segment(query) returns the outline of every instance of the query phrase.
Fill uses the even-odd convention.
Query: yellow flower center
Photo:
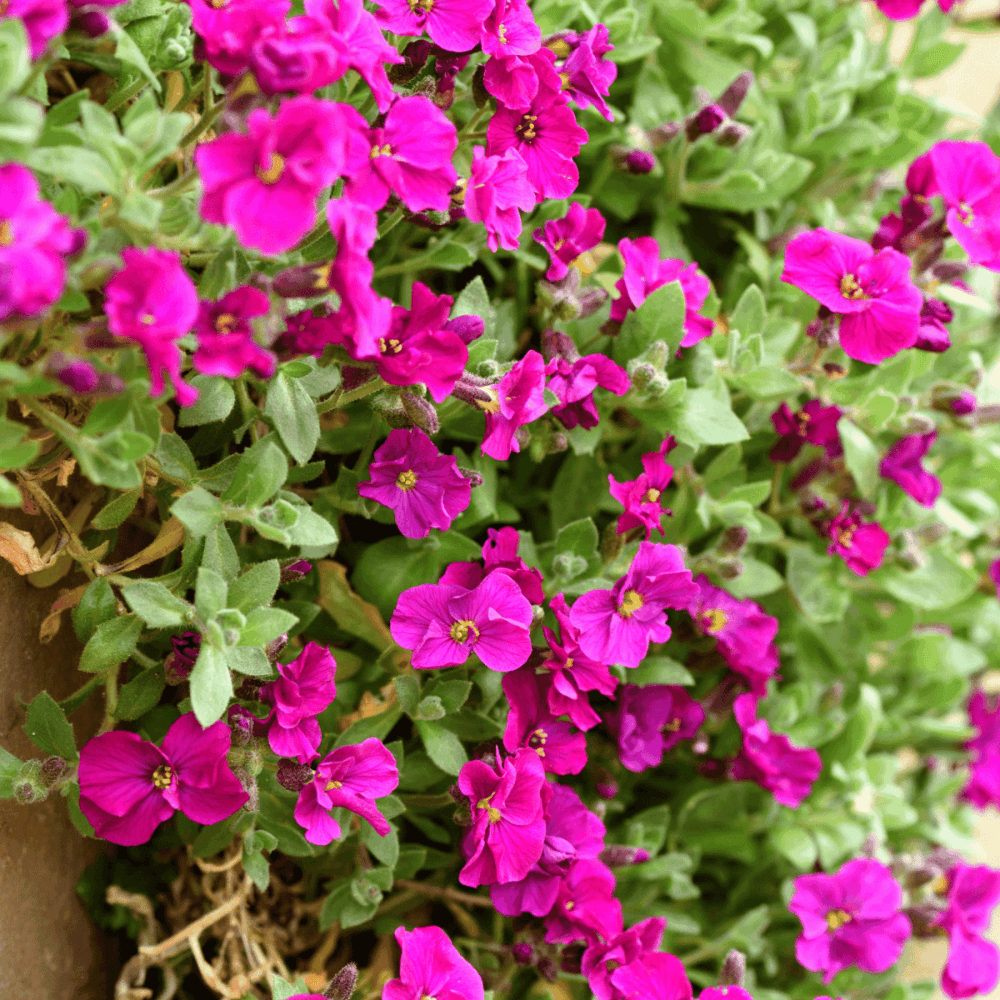
[[[143,324],[148,326],[154,324],[156,320],[155,316],[152,314],[147,312],[140,317],[140,322]]]
[[[331,261],[317,267],[313,269],[316,275],[316,279],[312,287],[317,290],[326,290],[329,286],[329,278],[333,262]]]
[[[402,351],[402,344],[398,339],[392,338],[387,340],[384,338],[379,338],[379,343],[380,353],[384,354],[390,352],[397,354]]]
[[[486,413],[495,414],[499,412],[500,408],[499,400],[497,391],[493,387],[488,387],[484,390],[491,396],[490,400],[476,400],[477,405]]]
[[[681,729],[681,720],[678,718],[663,724],[661,728],[662,731],[677,732]]]
[[[393,153],[390,144],[386,143],[381,146],[377,145],[377,144],[373,146],[370,154],[370,158],[373,159],[383,156],[389,156]]]
[[[537,116],[527,114],[523,116],[521,124],[517,129],[522,139],[533,139],[537,135],[534,124],[537,120]]]
[[[173,781],[174,776],[172,768],[167,765],[161,765],[155,769],[151,778],[155,788],[162,790],[169,788]]]
[[[452,639],[462,644],[468,640],[470,629],[474,634],[475,638],[479,638],[480,632],[472,620],[461,620],[453,622],[450,631],[450,635]]]
[[[9,220],[0,220],[0,246],[10,246],[14,240],[14,235],[12,226]]]
[[[842,296],[848,299],[858,300],[868,298],[858,283],[857,278],[852,274],[846,274],[841,278],[840,289]]]
[[[262,170],[258,167],[256,171],[257,177],[264,183],[270,185],[276,183],[282,175],[285,164],[284,158],[279,154],[275,152],[271,156],[271,161],[270,165],[266,170]]]
[[[506,44],[507,42],[506,29],[505,25],[501,24],[498,29],[498,37],[501,44]]]
[[[627,590],[623,596],[622,603],[618,606],[618,611],[624,618],[630,618],[634,612],[640,609],[644,604],[644,599],[636,590]]]
[[[574,908],[575,904],[572,900],[565,902],[565,910],[570,911]]]
[[[342,782],[334,780],[332,780],[325,786],[327,791],[336,789],[340,789],[342,786]]]
[[[943,896],[947,894],[948,890],[948,881],[944,874],[940,875],[931,882],[929,887],[935,894]]]
[[[643,496],[643,502],[657,502],[662,492],[654,488],[650,488]]]
[[[215,328],[218,333],[223,334],[228,334],[232,332],[233,328],[236,324],[237,320],[235,316],[229,313],[219,314],[215,321]]]
[[[850,922],[852,918],[848,913],[842,910],[834,910],[829,912],[826,917],[828,927],[831,931],[835,931]]]
[[[433,10],[434,0],[408,0],[408,2],[411,12],[415,13],[421,11],[429,13]]]
[[[538,728],[532,734],[528,741],[528,746],[535,750],[539,757],[544,758],[546,753],[543,748],[548,738],[547,732],[543,728]]]
[[[477,808],[487,810],[490,823],[497,823],[501,818],[501,814],[499,810],[489,804],[493,794],[480,800],[477,804]]]
[[[703,613],[705,628],[710,632],[714,633],[720,631],[726,624],[728,620],[726,614],[720,609],[711,609]]]
[[[837,538],[837,542],[842,546],[846,548],[851,548],[853,543],[853,537],[857,529],[854,525],[838,529]]]
[[[396,484],[398,488],[406,492],[414,488],[417,482],[417,475],[411,470],[405,470],[397,476]]]

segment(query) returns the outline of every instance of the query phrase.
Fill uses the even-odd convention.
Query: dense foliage
[[[1000,121],[942,142],[948,114],[907,83],[943,70],[962,50],[941,37],[958,12],[925,8],[901,69],[873,37],[870,9],[833,0],[535,0],[383,0],[369,11],[357,0],[136,0],[123,4],[12,0],[0,12],[0,504],[23,510],[0,524],[0,554],[36,587],[60,587],[38,641],[74,629],[88,681],[64,702],[34,691],[24,721],[40,757],[23,762],[0,750],[0,794],[26,805],[60,793],[78,831],[122,846],[87,872],[78,887],[96,921],[142,946],[122,972],[121,996],[289,996],[312,990],[345,1000],[353,993],[399,1000],[545,995],[712,1000],[742,987],[755,999],[928,996],[894,980],[900,952],[911,935],[951,937],[944,987],[954,998],[988,991],[997,979],[997,950],[980,937],[1000,896],[1000,874],[976,864],[972,810],[1000,806],[1000,711],[981,682],[1000,651],[1000,569],[1000,398],[993,276],[1000,264]],[[92,697],[105,700],[100,733],[74,731],[71,714]],[[890,17],[914,16],[916,6],[885,2]]]

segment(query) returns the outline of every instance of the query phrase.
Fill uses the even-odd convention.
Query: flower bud
[[[731,118],[735,117],[755,79],[753,71],[747,70],[739,74],[735,79],[718,98],[717,104],[726,116]]]
[[[689,141],[693,142],[702,135],[709,134],[715,131],[726,119],[726,113],[716,104],[710,104],[689,117],[685,124],[685,134]]]
[[[533,945],[529,942],[518,942],[512,946],[511,951],[512,956],[516,964],[523,966],[530,966],[536,963],[538,959],[537,953]]]
[[[744,982],[746,970],[746,959],[745,955],[734,949],[727,954],[721,966],[717,985],[721,987],[732,985],[742,987]]]
[[[332,979],[322,995],[329,1000],[350,1000],[355,989],[358,977],[358,966],[352,962],[343,967]]]
[[[278,273],[272,280],[272,287],[275,293],[284,298],[309,298],[325,294],[329,291],[329,278],[333,260],[314,264],[289,268]]]
[[[736,148],[751,134],[752,130],[749,126],[739,122],[728,122],[716,132],[715,141],[718,146],[725,148]]]
[[[482,485],[484,480],[481,474],[476,470],[464,468],[459,465],[458,470],[464,477],[470,481],[472,488],[475,488]]]
[[[65,760],[57,756],[50,756],[41,763],[38,773],[38,777],[46,788],[52,788],[69,770],[69,765]]]
[[[618,783],[609,770],[597,764],[594,769],[594,783],[599,796],[603,799],[608,800],[614,799],[618,793],[619,789]]]
[[[908,416],[906,429],[908,434],[928,434],[935,430],[936,425],[932,419],[922,414],[914,414]]]
[[[940,260],[932,266],[932,274],[935,279],[943,283],[950,283],[962,278],[969,271],[969,264],[965,262],[953,260]]]
[[[501,375],[500,365],[495,359],[484,359],[478,363],[475,374],[479,377],[491,380]]]
[[[847,369],[841,364],[831,362],[823,363],[823,371],[827,378],[831,380],[836,380],[847,376]]]
[[[612,844],[607,846],[599,856],[599,860],[611,868],[622,867],[644,862],[650,859],[649,852],[642,848],[633,846]]]
[[[657,370],[653,365],[648,362],[641,362],[634,367],[629,373],[631,378],[633,388],[638,391],[643,391],[649,386],[658,374]]]
[[[741,576],[744,571],[744,565],[739,559],[734,559],[720,562],[717,567],[720,577],[725,580],[733,580]]]
[[[407,390],[400,394],[400,399],[404,412],[414,425],[429,435],[435,434],[440,428],[440,422],[435,407],[428,401]]]
[[[259,791],[255,777],[251,775],[245,770],[241,768],[233,768],[232,770],[234,775],[240,782],[248,797],[247,802],[242,806],[244,812],[251,813],[256,813],[259,808]]]
[[[547,329],[541,334],[542,352],[545,362],[550,362],[557,357],[561,357],[567,361],[573,363],[580,359],[580,355],[575,343],[566,333],[551,329]]]
[[[299,792],[312,781],[315,772],[308,765],[300,764],[295,761],[287,759],[283,759],[279,761],[276,777],[277,782],[286,789],[292,792]]]
[[[283,634],[270,642],[265,646],[265,653],[270,663],[275,664],[286,646],[288,641],[288,633]]]
[[[615,144],[610,147],[609,151],[613,164],[619,171],[634,175],[644,175],[653,171],[657,164],[657,159],[653,153],[641,149]]]
[[[559,979],[559,968],[553,959],[548,957],[541,957],[537,964],[537,969],[540,976],[548,982],[554,983]]]
[[[197,660],[200,651],[201,637],[199,633],[189,631],[171,637],[172,650],[164,660],[164,677],[167,684],[178,685],[188,678]]]
[[[680,132],[682,127],[680,123],[673,121],[669,121],[654,128],[648,132],[648,138],[654,149],[659,149],[671,142]]]
[[[976,396],[972,392],[965,390],[959,396],[952,398],[949,405],[953,413],[957,415],[966,415],[975,411],[977,404]]]
[[[593,314],[609,299],[609,292],[601,287],[591,286],[579,290],[576,294],[578,309],[578,318],[584,318]]]
[[[312,569],[312,563],[304,559],[299,558],[284,561],[280,566],[280,570],[279,583],[284,584],[297,581],[302,579],[310,573]]]
[[[530,628],[534,628],[541,624],[544,619],[544,609],[539,605],[531,605],[532,615],[532,622]]]
[[[717,545],[717,551],[721,554],[737,554],[744,548],[747,543],[749,536],[748,530],[744,527],[740,525],[735,525],[728,528],[723,532]]]
[[[45,368],[45,375],[60,382],[73,392],[79,394],[88,394],[93,392],[98,388],[100,377],[98,371],[89,363],[81,359],[71,357],[61,352],[56,352],[48,358]]]

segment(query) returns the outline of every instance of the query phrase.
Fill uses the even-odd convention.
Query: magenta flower
[[[609,590],[591,590],[577,599],[570,612],[571,623],[579,630],[579,643],[584,653],[593,660],[604,663],[620,663],[628,667],[636,667],[647,654],[649,642],[666,642],[672,634],[665,613],[666,608],[683,608],[698,593],[677,546],[642,542],[627,573]]]
[[[310,844],[327,845],[342,834],[340,826],[330,813],[333,808],[342,807],[368,821],[377,833],[384,838],[392,829],[377,807],[375,800],[391,794],[398,785],[398,769],[393,755],[378,739],[370,738],[358,745],[342,746],[327,754],[318,764],[313,780],[300,791],[294,810],[294,819],[305,831],[305,838]]]
[[[937,188],[945,201],[948,229],[973,262],[995,270],[1000,269],[1000,160],[987,144],[979,142],[942,141],[934,145],[929,152]]]
[[[618,483],[612,474],[608,475],[610,495],[625,508],[624,513],[619,516],[616,529],[617,534],[623,534],[634,528],[644,529],[646,542],[650,540],[653,530],[658,530],[662,536],[661,517],[672,512],[662,506],[662,495],[671,482],[673,468],[665,462],[665,456],[674,445],[671,437],[662,444],[660,450],[642,455],[643,471],[636,480]]]
[[[602,354],[593,354],[569,360],[561,356],[554,357],[546,366],[545,371],[548,381],[546,387],[558,397],[560,405],[552,409],[551,414],[569,429],[578,426],[588,429],[599,424],[599,416],[593,395],[596,388],[600,387],[621,396],[628,392],[631,387],[631,381],[626,371],[609,358]]]
[[[453,584],[472,590],[490,573],[499,573],[509,576],[517,585],[524,597],[532,604],[541,604],[544,599],[543,579],[539,569],[529,567],[518,554],[520,535],[515,528],[506,527],[499,529],[487,529],[487,539],[482,548],[483,562],[460,562],[450,564],[440,579],[439,584]]]
[[[541,44],[541,32],[525,0],[497,0],[492,12],[482,24],[481,41],[482,50],[490,56],[504,57],[509,56],[526,56],[537,52]]]
[[[94,737],[81,749],[79,765],[80,808],[99,837],[123,846],[133,846],[147,842],[158,825],[179,810],[194,822],[212,825],[234,814],[249,798],[226,761],[231,739],[229,727],[221,720],[203,730],[193,713],[186,713],[171,725],[159,747],[131,732],[113,731]]]
[[[770,417],[775,430],[781,436],[768,455],[772,462],[789,463],[797,457],[804,444],[823,447],[828,458],[838,458],[843,452],[836,425],[844,412],[835,405],[825,406],[817,399],[811,399],[805,403],[798,413],[793,414],[787,404],[783,403]]]
[[[627,313],[639,307],[651,292],[673,281],[679,281],[685,298],[686,309],[681,347],[690,347],[712,334],[713,321],[698,314],[711,288],[708,279],[698,273],[697,264],[674,259],[660,260],[660,247],[653,237],[640,237],[635,240],[623,239],[617,245],[625,263],[624,273],[615,286],[620,294],[611,306],[611,319],[623,323]]]
[[[543,917],[551,911],[558,897],[561,884],[569,869],[577,860],[597,858],[604,849],[605,827],[599,818],[584,805],[575,791],[565,785],[549,784],[548,788],[551,798],[547,811],[545,838],[541,856],[525,877],[519,881],[492,885],[490,891],[491,899],[497,911],[507,916],[518,916],[524,912]],[[621,928],[621,915],[619,906],[617,927]]]
[[[319,749],[322,735],[316,716],[325,710],[336,697],[335,675],[337,667],[335,660],[328,649],[310,641],[290,664],[275,664],[279,675],[276,681],[264,685],[259,694],[260,700],[273,706],[269,719],[268,740],[271,749],[279,756],[294,757],[304,764],[311,760]]]
[[[533,238],[545,248],[549,254],[551,263],[546,273],[547,281],[558,281],[565,277],[569,268],[581,255],[597,246],[604,237],[606,221],[597,208],[584,209],[578,202],[572,202],[564,218],[547,221],[533,232]]]
[[[556,716],[567,715],[578,728],[585,732],[599,723],[600,717],[591,707],[587,698],[587,692],[595,690],[608,697],[613,697],[619,683],[605,664],[593,661],[584,654],[579,645],[579,630],[573,626],[564,596],[560,594],[550,600],[549,608],[558,622],[562,640],[550,629],[542,627],[550,652],[549,657],[542,665],[552,673],[553,682],[548,691],[549,710]]]
[[[580,774],[587,762],[586,739],[582,732],[576,731],[570,723],[558,720],[549,709],[548,696],[552,683],[552,675],[536,673],[535,668],[528,666],[506,674],[503,678],[503,690],[510,707],[503,742],[507,752],[513,753],[522,748],[533,750],[540,759],[545,772],[555,774]]]
[[[380,9],[375,16],[384,29],[398,35],[419,36],[425,32],[438,45],[447,52],[462,53],[474,49],[479,45],[482,27],[493,8],[493,0],[425,0],[419,3],[406,0],[378,0]]]
[[[532,620],[531,606],[511,579],[503,574],[490,574],[473,590],[450,584],[423,584],[402,592],[390,622],[390,631],[395,641],[403,648],[413,650],[412,667],[419,669],[461,665],[473,651],[488,668],[503,672],[514,670],[526,661],[531,651],[529,632]]]
[[[609,121],[614,121],[614,116],[605,99],[617,74],[617,65],[604,57],[615,47],[610,43],[608,30],[604,24],[597,24],[584,33],[565,33],[558,40],[569,47],[569,53],[557,68],[563,83],[563,92],[573,99],[581,109],[592,105]]]
[[[326,20],[334,33],[344,44],[349,67],[356,70],[370,87],[380,111],[387,111],[394,97],[392,87],[383,64],[400,64],[404,62],[403,56],[387,42],[374,16],[365,9],[361,0],[305,0],[305,10],[308,15]]]
[[[241,286],[214,302],[201,302],[199,315],[195,327],[199,347],[192,359],[193,367],[202,374],[223,376],[235,380],[248,368],[262,378],[269,378],[274,372],[276,361],[274,354],[255,343],[249,320],[255,317],[265,315],[271,310],[267,295],[259,289],[249,286]]]
[[[438,1000],[484,1000],[484,988],[480,975],[470,963],[464,959],[441,928],[434,926],[418,927],[409,932],[402,926],[395,930],[395,938],[401,949],[400,977],[388,981],[383,988],[382,1000],[420,1000],[424,997],[432,997]]]
[[[843,969],[853,965],[866,972],[879,973],[888,970],[898,959],[911,932],[910,920],[901,912],[902,892],[888,868],[874,859],[860,858],[846,862],[835,875],[809,874],[795,878],[795,893],[788,907],[802,922],[803,932],[796,941],[796,958],[807,970],[824,972],[824,983],[828,983]]]
[[[860,514],[857,510],[851,511],[851,504],[845,500],[841,511],[828,526],[828,535],[832,540],[828,548],[828,554],[841,556],[851,571],[860,576],[864,576],[881,565],[885,551],[891,541],[890,537],[878,522],[863,523]]]
[[[560,92],[561,80],[554,67],[555,57],[550,50],[543,48],[528,56],[493,56],[485,63],[483,83],[488,93],[497,98],[498,105],[513,111],[528,112],[539,91],[547,89],[556,95]]]
[[[908,169],[905,182],[908,194],[901,200],[901,214],[890,213],[881,219],[879,228],[871,240],[871,244],[875,250],[890,246],[902,252],[912,249],[910,238],[933,216],[933,208],[928,200],[938,192],[934,177],[933,165],[929,154],[924,154],[914,160]]]
[[[348,69],[348,51],[342,39],[334,34],[329,23],[325,19],[304,15],[290,18],[287,22],[266,26],[257,36],[250,49],[250,69],[264,94],[273,95],[289,92],[309,94],[338,80]]]
[[[545,921],[547,942],[567,944],[578,941],[594,942],[599,940],[611,922],[621,923],[621,904],[614,896],[616,877],[604,863],[596,859],[586,859],[573,862],[560,883],[556,900]]]
[[[57,213],[48,202],[40,199],[38,184],[30,170],[19,164],[0,164],[0,322],[12,316],[32,316],[41,313],[60,297],[65,283],[64,257],[81,249],[87,237],[83,231],[71,229],[65,218]]]
[[[32,60],[37,60],[43,55],[50,41],[64,32],[69,24],[69,12],[65,3],[60,0],[8,0],[0,12],[0,20],[16,18],[22,21],[27,36]]]
[[[949,402],[950,409],[956,416],[963,416],[973,413],[977,408],[977,399],[975,394],[968,390],[964,390],[957,396],[952,398]]]
[[[199,303],[196,288],[184,269],[176,252],[153,249],[143,251],[129,246],[121,253],[126,266],[110,279],[105,287],[105,307],[110,331],[116,335],[136,341],[145,353],[149,365],[152,395],[159,396],[164,390],[164,373],[171,379],[181,406],[190,406],[198,399],[198,391],[180,378],[182,355],[175,342],[192,328],[198,317]]]
[[[495,253],[499,247],[512,251],[518,249],[522,225],[520,211],[529,212],[535,207],[534,191],[527,179],[527,165],[518,152],[511,148],[499,156],[489,156],[481,146],[473,148],[473,161],[464,201],[467,216],[471,221],[482,223],[487,231],[487,246]]]
[[[231,226],[242,244],[272,256],[289,251],[315,223],[317,198],[321,190],[344,174],[354,175],[368,159],[367,124],[357,111],[349,106],[302,96],[282,102],[274,118],[262,107],[249,113],[246,135],[232,132],[196,147],[194,157],[205,188],[200,212],[207,221]]]
[[[579,172],[573,160],[587,140],[588,133],[577,124],[574,114],[564,103],[560,95],[541,83],[526,113],[500,105],[490,121],[487,130],[487,154],[498,155],[514,147],[527,164],[527,177],[539,202],[549,198],[565,198],[573,194],[579,184]]]
[[[933,298],[929,298],[924,301],[920,314],[918,338],[914,346],[917,349],[941,354],[951,346],[950,335],[946,324],[951,322],[954,317],[953,309],[944,302]]]
[[[743,736],[743,745],[731,768],[732,777],[737,781],[749,780],[772,792],[776,801],[791,808],[797,808],[809,794],[822,769],[822,761],[816,749],[796,747],[785,736],[772,733],[766,721],[756,719],[758,699],[755,694],[742,694],[734,700],[734,714]]]
[[[664,755],[682,740],[693,738],[705,719],[703,707],[691,698],[683,687],[670,685],[648,685],[643,688],[627,683],[620,691],[615,711],[606,717],[609,732],[617,742],[620,762],[630,771],[640,772],[659,765]]]
[[[393,510],[399,530],[406,538],[426,538],[432,527],[445,532],[457,516],[469,506],[472,484],[458,469],[457,462],[452,456],[440,454],[436,447],[422,430],[414,428],[409,430],[394,429],[375,453],[374,460],[369,467],[370,479],[358,485],[359,494]]]
[[[935,442],[937,435],[937,430],[921,435],[909,435],[902,438],[893,445],[880,463],[880,475],[895,482],[911,497],[925,507],[932,508],[942,489],[941,481],[922,466],[921,462]]]
[[[947,909],[936,919],[936,925],[948,933],[950,943],[947,961],[942,974],[942,990],[954,1000],[990,993],[1000,980],[1000,949],[982,936],[988,931],[992,910],[1000,903],[1000,872],[985,866],[970,866],[960,862],[947,871]]]
[[[990,698],[979,689],[970,698],[968,707],[969,723],[978,733],[964,745],[973,757],[969,762],[970,778],[960,797],[981,811],[992,804],[1000,809],[1000,702],[995,698]],[[1000,559],[990,567],[990,575],[995,583],[1000,569]]]
[[[611,982],[618,996],[625,1000],[692,1000],[693,989],[685,973],[683,964],[674,955],[658,952],[653,952],[642,956],[611,973]]]
[[[768,679],[777,667],[777,662],[772,662],[769,652],[777,633],[779,621],[766,614],[752,599],[740,600],[723,590],[712,585],[703,573],[695,581],[699,591],[687,608],[697,629],[703,635],[716,637],[717,648],[731,669],[747,677],[755,694],[764,696]]]
[[[1000,746],[1000,701],[995,697],[988,697],[984,691],[978,689],[970,698],[968,706],[969,724],[977,730],[977,735],[965,744],[966,749],[973,751],[986,750]]]
[[[192,12],[192,26],[203,41],[206,60],[221,73],[231,76],[239,76],[249,68],[251,47],[264,29],[282,26],[291,6],[290,0],[232,0],[217,7],[211,0],[189,0]]]
[[[888,247],[876,253],[866,242],[820,228],[797,236],[787,245],[781,280],[798,287],[835,313],[841,314],[840,343],[848,357],[874,364],[913,346],[917,339],[923,297],[910,278],[910,258]]]
[[[384,206],[391,194],[396,194],[412,212],[429,210],[446,211],[450,204],[450,195],[458,178],[451,161],[457,146],[457,134],[451,121],[426,97],[416,95],[399,99],[390,108],[383,125],[364,130],[370,155],[351,174],[345,190],[347,197],[358,204],[377,210]]]
[[[164,673],[167,683],[178,684],[189,677],[200,653],[201,639],[200,633],[188,631],[171,637],[171,651],[164,660]]]
[[[374,356],[379,374],[388,384],[406,386],[420,382],[426,384],[433,399],[439,404],[450,394],[468,359],[468,349],[460,336],[447,328],[448,314],[453,302],[452,296],[438,296],[422,282],[413,282],[411,310],[400,306],[393,306],[389,330],[378,341],[378,352]],[[357,354],[359,361],[365,356]]]
[[[470,887],[522,880],[542,855],[546,830],[543,792],[548,793],[548,786],[540,759],[534,751],[522,749],[501,763],[498,753],[496,768],[478,759],[463,765],[458,780],[458,788],[469,800],[472,812],[472,826],[468,828],[462,846],[467,861],[459,874],[459,882]]]
[[[547,411],[549,405],[544,401],[545,367],[541,355],[532,349],[494,386],[487,391],[496,398],[480,404],[486,415],[486,431],[481,447],[482,453],[500,461],[508,459],[512,450],[520,452],[520,445],[515,436],[516,429],[535,420]]]
[[[612,976],[619,967],[627,965],[651,952],[656,952],[660,945],[667,921],[661,917],[651,917],[623,931],[620,922],[610,923],[603,933],[604,941],[591,943],[583,953],[580,971],[587,979],[593,993],[600,1000],[622,1000],[624,994],[614,986]]]

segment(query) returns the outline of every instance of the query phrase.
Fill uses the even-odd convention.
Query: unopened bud
[[[519,426],[515,432],[514,438],[521,449],[527,448],[531,441],[531,433],[526,426]]]
[[[859,850],[860,855],[870,858],[874,858],[877,854],[880,843],[879,838],[873,833],[869,833],[866,837]]]
[[[610,771],[598,765],[594,771],[594,779],[595,787],[599,795],[602,799],[609,800],[613,799],[617,796],[619,789],[618,783]]]
[[[936,425],[932,419],[922,414],[909,414],[907,422],[907,434],[928,434],[935,430]]]
[[[578,309],[578,318],[584,318],[593,314],[606,302],[609,297],[608,290],[594,286],[580,289],[576,294]]]
[[[532,615],[532,622],[530,628],[534,629],[537,625],[541,624],[544,619],[544,609],[539,605],[531,605]]]
[[[536,967],[540,976],[548,982],[554,983],[559,979],[559,968],[553,959],[548,957],[543,957],[539,959]]]
[[[42,762],[38,772],[39,779],[46,788],[50,788],[54,785],[69,771],[69,765],[65,760],[57,756],[50,756]]]
[[[963,391],[960,395],[951,399],[949,404],[952,412],[958,415],[966,415],[975,411],[977,404],[976,396],[971,391]]]
[[[734,949],[727,954],[721,966],[718,981],[718,986],[735,986],[742,987],[745,979],[746,969],[746,958],[744,954]]]
[[[178,685],[188,678],[197,660],[200,651],[201,637],[197,632],[186,632],[171,637],[172,651],[164,660],[164,678],[167,684]]]
[[[632,383],[632,387],[638,391],[642,391],[646,389],[656,377],[658,373],[656,368],[648,362],[643,362],[638,364],[631,370],[630,375]]]
[[[650,859],[650,853],[642,848],[633,846],[612,844],[607,846],[600,855],[598,859],[611,868],[622,867],[644,862]]]
[[[657,162],[655,155],[648,151],[619,144],[610,147],[609,151],[613,164],[619,171],[634,175],[646,175],[655,169]]]
[[[688,118],[685,125],[685,133],[689,141],[693,142],[702,135],[709,134],[715,131],[726,119],[726,113],[716,104],[710,104]]]
[[[749,533],[747,529],[740,525],[735,525],[728,528],[722,533],[716,550],[721,554],[738,554],[746,545],[749,537]]]
[[[44,789],[38,784],[28,781],[16,781],[13,787],[13,792],[15,800],[21,804],[31,804],[45,799],[46,793]]]
[[[752,131],[750,127],[740,122],[728,122],[716,132],[715,141],[718,146],[725,148],[736,148],[748,138]]]
[[[288,642],[288,633],[283,634],[270,642],[265,646],[265,653],[269,661],[272,665],[276,663],[281,654]]]
[[[754,72],[747,70],[740,74],[735,79],[718,98],[717,105],[728,117],[734,118],[754,81]]]
[[[574,341],[564,332],[551,329],[546,329],[541,336],[542,352],[545,362],[552,362],[557,356],[572,363],[576,362],[581,357]]]
[[[483,484],[483,476],[476,470],[464,468],[459,465],[458,470],[469,481],[473,489]]]
[[[536,963],[538,959],[537,953],[533,945],[529,942],[518,942],[512,946],[511,951],[512,956],[516,964],[523,966],[530,966]]]
[[[307,765],[301,764],[291,760],[282,759],[279,763],[276,778],[279,784],[286,789],[293,792],[299,792],[314,779],[314,770]]]
[[[408,391],[404,391],[400,396],[403,409],[414,425],[429,435],[435,434],[440,428],[440,422],[435,408],[430,402]]]
[[[843,365],[832,362],[823,363],[823,370],[827,378],[831,380],[836,380],[847,376],[847,370]]]
[[[312,563],[304,559],[291,559],[280,565],[280,570],[279,583],[284,584],[297,581],[302,579],[310,573],[312,569]]]
[[[276,294],[284,298],[310,298],[326,294],[330,289],[330,276],[333,260],[325,262],[285,269],[272,278],[272,288]]]
[[[549,446],[549,453],[556,453],[564,451],[568,449],[570,444],[569,438],[562,432],[557,431],[551,435]]]
[[[358,969],[356,964],[350,962],[340,970],[332,979],[322,995],[329,1000],[350,1000],[355,989],[358,977]]]
[[[61,352],[55,352],[47,361],[45,368],[45,375],[60,382],[76,394],[88,394],[93,392],[97,389],[100,379],[98,371],[89,363],[80,359],[71,357]]]
[[[501,373],[500,366],[496,360],[492,359],[484,359],[477,364],[475,373],[478,377],[491,380],[498,377]]]
[[[680,123],[673,121],[669,121],[650,130],[648,134],[648,138],[654,149],[659,149],[671,142],[681,131],[682,127]]]
[[[950,283],[962,278],[969,271],[969,265],[965,262],[953,260],[940,260],[932,266],[932,274],[935,279],[943,283]]]

